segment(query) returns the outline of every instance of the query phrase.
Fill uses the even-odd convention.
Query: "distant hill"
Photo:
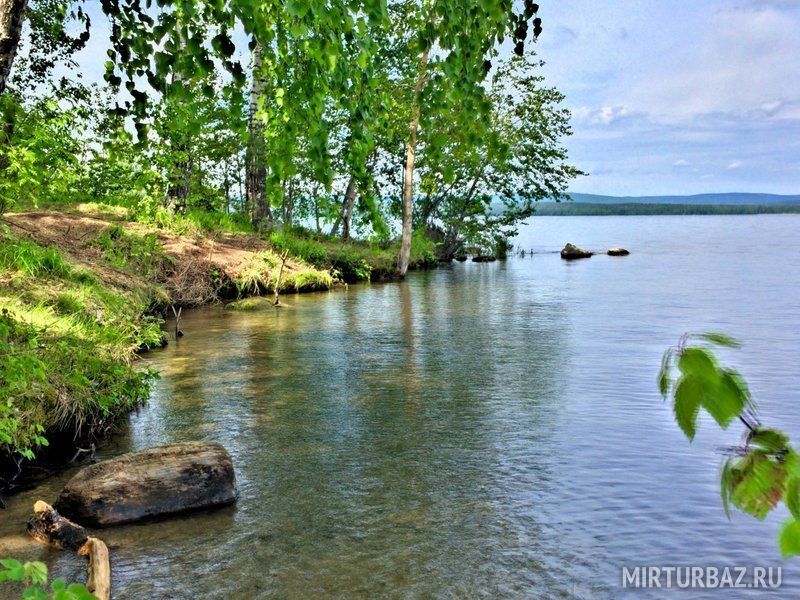
[[[623,203],[553,202],[542,202],[536,209],[535,215],[539,217],[556,216],[598,216],[621,215],[698,215],[731,214],[769,214],[800,213],[800,203],[794,204],[727,204],[723,205],[715,204]]]
[[[623,197],[576,193],[570,193],[574,203],[599,204],[670,204],[693,205],[779,205],[800,206],[800,195],[785,195],[746,193],[717,193],[683,196],[657,196]]]

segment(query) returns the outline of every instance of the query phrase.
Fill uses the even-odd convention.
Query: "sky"
[[[545,63],[546,82],[566,94],[565,105],[572,111],[574,135],[566,141],[572,163],[589,174],[573,183],[570,191],[612,195],[674,195],[719,192],[749,192],[800,194],[800,0],[578,0],[539,0],[544,31],[535,48]],[[108,35],[108,24],[97,14],[89,45],[78,57],[85,81],[101,81]]]
[[[566,95],[565,105],[572,111],[574,135],[567,143],[572,162],[590,175],[573,183],[571,191],[615,195],[647,195],[728,192],[800,193],[800,0],[626,0],[614,2],[595,0],[539,0],[544,31],[536,47],[545,64],[546,81]]]

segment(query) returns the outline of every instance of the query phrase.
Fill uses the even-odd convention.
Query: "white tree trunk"
[[[257,226],[261,226],[265,220],[271,220],[271,213],[269,203],[266,197],[266,174],[264,124],[257,115],[259,108],[259,99],[263,97],[265,89],[265,79],[263,73],[263,48],[258,42],[253,49],[252,82],[249,97],[249,118],[248,123],[249,139],[247,153],[247,194],[253,222]]]
[[[5,92],[12,65],[15,58],[21,35],[22,27],[27,5],[27,0],[0,0],[0,94]]]
[[[409,125],[409,136],[406,146],[406,153],[403,180],[402,227],[401,250],[399,260],[399,273],[401,277],[405,277],[409,265],[412,234],[414,182],[414,169],[418,139],[420,116],[420,96],[426,80],[428,62],[430,49],[426,48],[420,59],[417,83],[415,87],[414,103],[412,109],[412,115]]]

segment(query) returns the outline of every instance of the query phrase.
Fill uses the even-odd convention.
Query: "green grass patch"
[[[283,259],[273,251],[268,250],[258,254],[252,261],[241,269],[234,281],[240,296],[254,296],[274,292]],[[294,258],[284,268],[279,291],[283,293],[294,293],[326,290],[331,288],[335,281],[333,274],[328,270],[318,269]]]
[[[172,259],[166,255],[155,233],[140,234],[128,231],[118,225],[111,225],[105,229],[94,239],[87,244],[99,248],[110,265],[117,269],[127,271],[148,278],[154,278],[173,264]]]
[[[352,240],[344,242],[338,238],[313,233],[300,227],[271,233],[269,240],[274,249],[278,252],[288,251],[290,255],[299,257],[320,269],[331,269],[336,277],[347,282],[378,280],[394,276],[397,269],[397,263],[400,247],[399,241],[385,244]],[[410,264],[411,268],[423,268],[435,265],[437,261],[435,244],[419,232],[412,237],[411,257]]]
[[[249,297],[226,304],[225,309],[240,312],[252,312],[261,310],[265,310],[272,307],[272,301],[265,297]]]
[[[47,436],[56,430],[89,434],[118,415],[126,412],[147,397],[150,373],[133,368],[133,351],[141,347],[158,345],[161,340],[160,319],[144,315],[152,300],[150,289],[129,290],[108,286],[88,271],[77,268],[57,250],[6,235],[0,235],[0,278],[3,282],[0,298],[0,453],[32,458],[38,449],[47,444]]]

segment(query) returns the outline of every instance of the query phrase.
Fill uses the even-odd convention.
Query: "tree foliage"
[[[200,2],[192,0],[102,0],[101,7],[111,28],[103,86],[83,84],[73,54],[87,42],[92,23],[80,5],[61,0],[34,0],[22,41],[31,51],[17,61],[11,88],[0,100],[4,128],[0,128],[1,208],[89,201],[123,205],[148,222],[168,222],[171,214],[198,211],[249,218],[259,230],[302,225],[317,231],[389,242],[403,214],[402,182],[411,135],[420,167],[411,173],[413,225],[436,242],[442,259],[469,249],[483,254],[506,246],[518,223],[531,215],[538,199],[561,197],[569,180],[581,173],[569,165],[561,141],[571,133],[560,93],[544,85],[531,45],[543,27],[534,2],[462,2],[458,0],[334,0],[321,4],[309,0]],[[68,76],[56,80],[51,73],[57,63]],[[515,50],[509,59],[500,49],[507,40]]]

